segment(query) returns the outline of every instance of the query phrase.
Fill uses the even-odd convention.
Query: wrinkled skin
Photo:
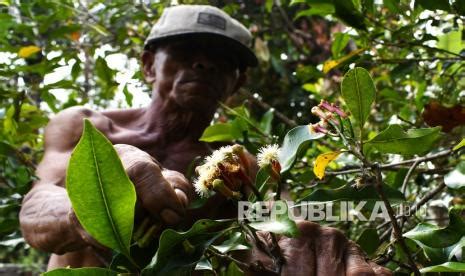
[[[180,41],[159,46],[155,53],[147,51],[142,55],[143,70],[146,80],[152,85],[153,95],[151,104],[145,108],[97,112],[81,107],[75,107],[62,111],[51,120],[45,131],[45,154],[36,172],[39,179],[24,199],[20,215],[21,228],[25,238],[30,245],[41,250],[53,253],[49,262],[49,269],[64,267],[102,266],[110,260],[110,252],[90,237],[78,223],[64,188],[67,164],[72,151],[81,136],[83,118],[88,118],[114,145],[128,174],[135,186],[138,199],[136,218],[148,215],[168,226],[174,226],[181,222],[192,221],[201,217],[217,218],[231,216],[226,212],[228,203],[223,198],[213,197],[204,209],[196,213],[186,212],[186,208],[195,196],[192,184],[183,176],[194,157],[208,155],[211,151],[207,145],[198,141],[201,134],[211,121],[218,104],[236,91],[245,81],[245,76],[237,67],[237,61],[225,53],[223,46],[219,40],[195,41]],[[303,235],[298,239],[280,238],[279,243],[286,262],[283,268],[283,275],[341,275],[345,272],[349,275],[389,275],[388,271],[365,260],[363,252],[335,229],[321,227],[311,222],[300,222],[299,226]],[[238,256],[251,264],[259,262],[265,267],[270,266],[270,259],[255,247],[251,253]],[[248,271],[249,274],[263,275],[263,272]],[[261,233],[266,243],[268,233]]]

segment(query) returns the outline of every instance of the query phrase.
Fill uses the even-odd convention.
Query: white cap
[[[220,9],[212,6],[204,5],[181,5],[165,8],[162,15],[152,29],[144,44],[144,48],[147,49],[149,45],[155,44],[159,42],[178,38],[191,37],[195,38],[210,37],[212,36],[222,38],[229,42],[231,47],[236,50],[240,57],[243,64],[247,66],[256,66],[258,63],[256,56],[249,47],[252,39],[251,33],[239,22]]]

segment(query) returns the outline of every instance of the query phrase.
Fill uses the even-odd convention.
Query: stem
[[[279,275],[281,271],[282,270],[282,266],[285,262],[285,260],[280,249],[277,239],[274,233],[270,232],[269,233],[271,237],[272,246],[271,249],[265,244],[262,241],[257,235],[255,229],[246,224],[242,224],[247,231],[251,234],[255,241],[255,243],[259,249],[263,252],[265,252],[268,256],[272,258],[273,262],[276,266],[277,267],[275,271],[276,274],[276,271]]]
[[[260,193],[258,189],[255,185],[251,178],[249,176],[241,167],[239,171],[241,177],[247,186],[249,186],[256,197],[258,201],[263,201],[263,198]]]
[[[400,228],[391,205],[384,192],[382,185],[383,185],[381,172],[379,164],[375,163],[372,168],[375,172],[376,179],[376,183],[375,187],[380,197],[384,203],[389,215],[390,219],[394,232],[395,239],[398,241],[401,248],[407,256],[409,264],[415,275],[421,275],[415,263],[403,238],[401,229]]]
[[[419,164],[420,162],[419,160],[415,160],[415,161],[411,166],[408,171],[404,179],[401,190],[403,194],[405,194],[408,182],[411,176],[416,168]]]
[[[422,157],[406,160],[395,163],[381,165],[378,167],[382,170],[387,170],[391,168],[395,168],[403,165],[407,165],[418,161],[419,163],[436,159],[446,156],[447,156],[453,151],[449,149],[434,154]],[[326,175],[339,175],[357,173],[363,172],[363,170],[361,169],[350,169],[348,170],[332,171],[326,172]]]
[[[273,107],[260,99],[255,98],[251,93],[243,89],[241,89],[241,93],[245,95],[252,102],[256,104],[265,110],[269,110],[273,108],[275,116],[281,120],[283,122],[290,127],[296,127],[297,123],[296,122],[277,110]]]
[[[281,198],[282,187],[282,183],[281,179],[278,179],[277,182],[277,188],[275,198],[275,200],[280,200]]]
[[[207,248],[207,252],[217,257],[228,260],[229,261],[237,263],[237,264],[246,269],[250,269],[250,265],[246,263],[236,259],[230,256],[231,255],[224,254],[214,249],[211,246]]]
[[[439,185],[427,194],[411,207],[409,215],[403,214],[398,215],[397,214],[396,219],[402,219],[404,220],[411,216],[419,209],[430,200],[440,192],[446,187],[444,181],[441,181]],[[385,222],[377,227],[378,230],[388,225],[391,222],[387,221],[389,222]]]

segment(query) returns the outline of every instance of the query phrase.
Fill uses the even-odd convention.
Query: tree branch
[[[375,187],[380,197],[384,203],[389,215],[392,226],[394,230],[394,234],[396,241],[398,241],[400,246],[406,255],[411,268],[416,276],[421,275],[407,246],[403,238],[402,232],[398,224],[393,210],[391,205],[384,192],[383,187],[383,183],[380,166],[376,162],[372,167],[375,173],[375,177],[376,181]]]
[[[395,163],[380,165],[380,169],[383,170],[387,170],[405,165],[406,165],[417,162],[419,163],[436,159],[447,156],[453,151],[449,149],[430,155],[402,161]],[[358,173],[360,173],[364,170],[360,169],[347,169],[349,170],[331,171],[326,172],[326,175],[340,175]]]

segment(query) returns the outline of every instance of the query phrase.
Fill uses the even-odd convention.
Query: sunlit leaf
[[[461,161],[453,170],[444,176],[444,182],[449,188],[454,189],[459,189],[465,187],[465,161]]]
[[[41,49],[41,48],[34,45],[30,45],[30,46],[21,47],[19,51],[18,52],[18,56],[22,58],[27,58],[36,53],[42,50]]]
[[[421,273],[436,272],[465,272],[465,263],[453,262],[446,262],[446,263],[439,265],[432,266],[428,267],[426,267],[420,270]]]
[[[285,137],[278,157],[281,167],[281,173],[288,171],[291,168],[295,161],[299,152],[313,140],[318,139],[324,137],[324,134],[312,132],[306,124],[305,126],[299,126],[291,130],[287,133]]]
[[[110,141],[87,120],[85,120],[82,137],[72,153],[67,171],[66,188],[76,215],[84,229],[94,238],[102,244],[128,256],[133,227],[136,197],[134,186],[129,179],[117,154]]]
[[[250,245],[247,242],[245,238],[243,233],[239,232],[236,232],[232,234],[230,238],[219,245],[213,245],[212,247],[222,253],[226,253],[231,251],[244,250],[250,249]]]
[[[323,179],[325,174],[325,170],[328,164],[334,160],[339,156],[341,152],[339,151],[334,151],[336,152],[331,152],[323,153],[317,156],[316,160],[314,162],[314,166],[313,171],[316,176],[320,179]]]
[[[40,275],[47,276],[115,276],[119,274],[117,272],[102,268],[91,267],[87,267],[85,268],[61,268],[49,271],[42,274]]]
[[[254,44],[256,54],[258,59],[264,61],[264,62],[268,62],[270,58],[270,52],[267,45],[265,41],[264,41],[258,37],[255,40],[255,46]]]
[[[456,54],[459,54],[460,52],[464,47],[464,45],[462,41],[462,32],[460,31],[452,31],[448,33],[440,36],[438,36],[438,40],[437,47],[441,49],[443,49]],[[434,2],[436,1],[431,1]]]
[[[455,147],[454,145],[453,151],[456,151],[461,148],[465,146],[465,138],[463,139],[462,139],[460,143],[458,143]]]
[[[444,228],[440,228],[437,226],[425,223],[420,223],[413,229],[403,235],[408,238],[422,243],[429,247],[438,248],[450,246],[458,242],[465,234],[465,221],[462,217],[463,208],[455,207],[449,210],[449,219],[450,221],[448,226]]]
[[[241,132],[237,133],[237,131],[235,131],[235,126],[231,123],[217,123],[206,128],[203,133],[199,140],[201,141],[208,142],[232,141],[233,141],[242,137]]]
[[[342,50],[346,47],[350,39],[350,35],[343,33],[336,33],[335,35],[334,33],[334,38],[331,47],[332,56],[335,58],[337,58],[340,54]]]

